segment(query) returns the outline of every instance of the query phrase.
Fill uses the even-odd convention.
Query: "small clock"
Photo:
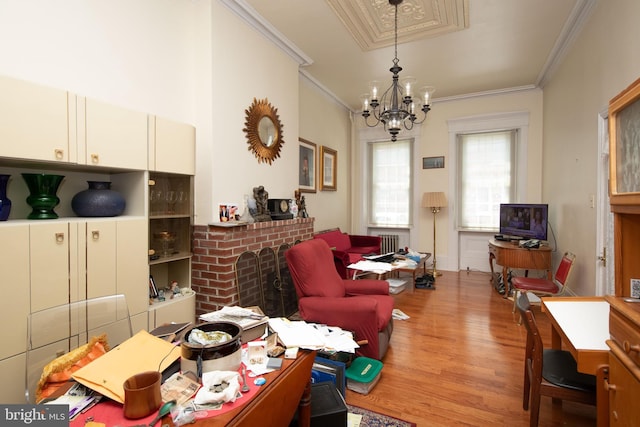
[[[271,218],[276,220],[285,219],[292,219],[293,215],[290,210],[289,201],[286,199],[268,199],[268,208],[270,212]]]

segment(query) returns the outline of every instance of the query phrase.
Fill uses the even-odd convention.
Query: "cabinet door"
[[[69,94],[65,91],[41,86],[22,81],[0,76],[0,142],[0,156],[40,160],[68,162],[70,150],[69,141],[69,131],[71,127],[69,121],[69,110],[72,106],[69,102]]]
[[[614,354],[610,352],[609,359],[610,363],[609,372],[609,384],[615,386],[615,390],[609,391],[610,407],[610,425],[615,426],[636,426],[640,425],[640,409],[636,406],[638,398],[640,395],[640,380],[633,375],[623,364],[619,358]],[[626,359],[626,363],[633,365],[632,361]]]
[[[149,300],[148,283],[149,278],[147,236],[148,227],[146,218],[133,220],[118,221],[117,226],[117,292],[126,295],[130,315],[134,315],[148,311]]]
[[[25,404],[25,382],[26,360],[26,354],[24,352],[16,356],[6,359],[0,361],[0,374],[5,385],[0,388],[0,401],[4,404]]]
[[[2,274],[2,294],[7,297],[0,299],[0,325],[10,325],[12,339],[5,339],[0,347],[0,359],[15,355],[26,350],[24,337],[27,337],[27,316],[29,312],[29,225],[19,225],[17,226],[0,226],[0,242],[4,242],[0,247],[0,270]],[[0,399],[0,403],[7,401]]]
[[[82,163],[95,166],[114,167],[143,170],[147,169],[148,117],[146,113],[129,110],[90,99],[86,99],[84,107],[85,116],[84,145],[79,134],[78,153],[78,163]],[[79,113],[84,109],[78,108]]]
[[[195,322],[195,293],[172,300],[164,303],[160,303],[149,311],[149,328],[152,329],[165,324],[173,322],[177,323],[188,322]]]
[[[30,256],[31,296],[31,311],[35,312],[43,309],[69,303],[70,297],[70,283],[69,276],[71,268],[70,261],[70,251],[75,245],[72,241],[68,223],[64,222],[42,222],[29,224],[30,232],[29,240]]]
[[[190,125],[173,121],[159,117],[152,117],[150,120],[150,128],[153,128],[153,123],[155,120],[155,138],[151,137],[150,142],[149,169],[156,171],[193,175],[195,174],[195,128]],[[155,144],[151,143],[155,140]]]
[[[116,221],[112,220],[104,221],[89,221],[85,223],[86,237],[86,267],[87,299],[117,294],[116,293],[116,274],[117,270],[116,257]]]

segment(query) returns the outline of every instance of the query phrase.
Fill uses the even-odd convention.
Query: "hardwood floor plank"
[[[408,289],[395,296],[396,306],[411,318],[404,321],[395,320],[390,349],[383,360],[384,365],[380,381],[367,396],[347,390],[347,403],[413,422],[420,426],[529,426],[529,412],[522,409],[523,365],[526,330],[518,324],[518,316],[512,312],[513,302],[503,298],[491,286],[488,273],[472,272],[445,272],[437,279],[436,290]],[[596,412],[594,407],[568,402],[553,406],[550,399],[542,398],[539,427],[567,426],[596,426]],[[550,346],[550,323],[537,306],[533,308],[545,345]]]

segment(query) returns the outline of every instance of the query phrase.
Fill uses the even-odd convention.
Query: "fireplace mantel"
[[[234,270],[235,262],[239,255],[246,251],[252,251],[257,252],[266,247],[276,249],[283,244],[292,245],[298,241],[308,240],[313,237],[314,218],[297,218],[286,220],[260,222],[229,227],[221,224],[194,225],[193,235],[192,287],[196,293],[196,316],[217,310],[225,306],[238,304],[238,290]]]

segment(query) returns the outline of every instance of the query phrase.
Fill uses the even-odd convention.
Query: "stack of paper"
[[[229,306],[217,311],[200,315],[200,319],[207,322],[218,322],[220,321],[233,322],[240,325],[244,329],[248,329],[257,325],[264,324],[268,321],[268,317],[263,314],[258,307],[243,308],[238,306]]]
[[[274,318],[269,320],[269,326],[278,334],[278,338],[286,348],[297,347],[307,349],[333,351],[355,353],[355,349],[359,347],[357,343],[353,340],[352,334],[337,327],[332,327],[299,321],[292,321],[282,318]]]
[[[390,263],[370,261],[366,260],[361,260],[356,263],[348,265],[348,268],[362,271],[372,272],[380,274],[382,273],[392,271],[393,267]]]

